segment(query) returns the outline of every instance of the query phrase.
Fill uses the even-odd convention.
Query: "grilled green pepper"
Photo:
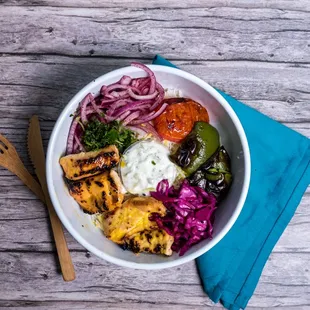
[[[186,175],[187,176],[191,175],[194,172],[215,153],[218,148],[220,144],[219,139],[219,134],[216,128],[208,123],[204,122],[196,122],[193,129],[188,136],[187,136],[178,149],[171,157],[173,161],[182,168]]]
[[[219,150],[205,163],[193,174],[188,178],[191,185],[198,186],[210,193],[214,194],[218,201],[223,199],[229,188],[232,182],[232,177],[230,165],[230,158],[227,152],[222,145]]]

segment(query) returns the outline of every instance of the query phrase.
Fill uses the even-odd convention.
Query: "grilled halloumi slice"
[[[170,236],[166,231],[159,229],[155,230],[150,231],[146,230],[138,233],[134,235],[130,238],[125,238],[123,248],[133,251],[134,253],[145,252],[156,254],[161,254],[169,256],[172,255],[171,247],[174,241],[173,236]]]
[[[118,175],[115,171],[111,170],[112,171],[107,171],[101,174],[86,178],[81,180],[73,181],[69,180],[67,181],[70,194],[79,204],[85,212],[93,214],[96,213],[115,210],[114,209],[121,206],[124,198],[124,194],[123,194],[120,180]]]
[[[73,154],[65,156],[60,159],[60,163],[65,173],[65,177],[70,180],[77,180],[91,176],[96,175],[104,171],[109,170],[117,165],[119,161],[119,153],[117,148],[114,144],[96,151],[84,152],[77,154]]]
[[[158,229],[156,222],[148,220],[151,213],[158,213],[163,217],[166,213],[166,207],[159,201],[151,197],[133,197],[126,200],[120,208],[117,208],[113,211],[102,215],[103,219],[101,219],[101,227],[105,235],[114,242],[120,244],[124,244],[124,238],[128,239],[132,237],[136,234],[143,231],[148,230]]]

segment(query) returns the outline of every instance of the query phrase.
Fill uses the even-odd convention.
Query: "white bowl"
[[[243,207],[248,191],[250,179],[250,154],[247,139],[239,119],[225,99],[210,85],[193,75],[178,69],[156,65],[149,65],[155,74],[158,81],[166,88],[180,89],[183,97],[188,97],[206,106],[210,116],[210,123],[217,128],[220,134],[222,143],[230,154],[233,174],[233,183],[225,200],[221,202],[216,213],[213,236],[213,240],[205,240],[194,246],[181,258],[176,252],[170,258],[158,255],[142,254],[136,255],[129,251],[125,251],[105,237],[100,229],[94,226],[90,216],[85,214],[69,194],[63,178],[63,172],[59,164],[59,159],[65,152],[68,133],[72,119],[69,114],[73,114],[80,102],[89,92],[99,94],[100,87],[104,84],[108,85],[117,81],[124,75],[135,77],[145,76],[144,70],[134,67],[126,67],[113,71],[98,78],[90,83],[75,95],[62,112],[55,125],[49,142],[46,161],[47,179],[49,193],[55,209],[62,223],[75,239],[89,251],[101,258],[113,263],[127,267],[143,269],[158,269],[176,266],[194,259],[211,249],[226,235],[237,219]]]

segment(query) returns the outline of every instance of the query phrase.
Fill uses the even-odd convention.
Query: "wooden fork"
[[[45,201],[44,195],[40,185],[32,176],[25,167],[20,158],[15,148],[4,136],[0,134],[0,165],[7,169],[13,173],[20,178],[23,182],[42,202],[46,202]]]

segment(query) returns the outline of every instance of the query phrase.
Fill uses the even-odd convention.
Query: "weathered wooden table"
[[[310,138],[310,0],[251,1],[239,0],[179,1],[143,0],[67,0],[1,0],[0,13],[0,132],[6,135],[16,146],[28,168],[32,171],[26,149],[26,136],[29,117],[34,113],[40,116],[45,145],[58,114],[74,94],[91,80],[113,69],[127,65],[133,60],[149,63],[155,53],[159,53],[172,60],[177,65]],[[6,170],[0,169],[0,307],[59,309],[199,309],[215,307],[202,290],[194,262],[175,268],[159,271],[140,271],[121,268],[101,260],[86,252],[70,235],[66,234],[78,277],[73,283],[65,283],[59,273],[46,209],[18,179]],[[279,307],[287,309],[310,309],[310,191],[308,190],[290,224],[269,259],[254,295],[248,309]]]

